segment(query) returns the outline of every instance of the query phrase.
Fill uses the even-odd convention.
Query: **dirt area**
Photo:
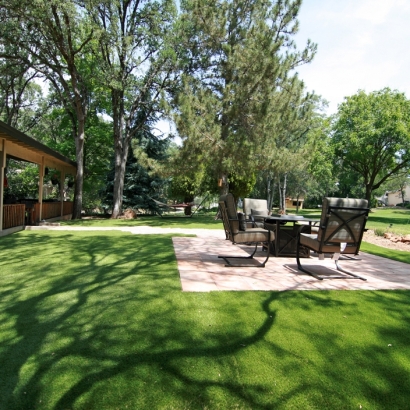
[[[373,230],[368,230],[368,231],[364,233],[363,240],[363,241],[379,246],[392,249],[397,250],[407,251],[410,252],[410,242],[395,242],[389,239],[379,236],[375,235]]]

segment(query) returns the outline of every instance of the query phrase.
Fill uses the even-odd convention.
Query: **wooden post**
[[[3,204],[4,190],[4,170],[6,163],[6,162],[5,142],[3,138],[1,141],[0,139],[0,233],[3,229],[3,214],[4,210],[3,208],[4,202]]]
[[[63,169],[60,174],[60,195],[61,209],[60,216],[63,216],[64,214],[64,188],[65,176],[65,172]]]
[[[41,163],[39,166],[39,205],[39,221],[41,222],[42,220],[43,194],[44,174],[45,170],[44,162],[45,163],[44,157],[43,155]]]

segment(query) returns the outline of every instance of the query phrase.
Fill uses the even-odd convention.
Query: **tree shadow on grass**
[[[369,219],[368,225],[374,222],[382,223],[386,224],[386,229],[390,224],[397,225],[404,225],[410,222],[410,210],[394,210],[389,212],[393,213],[391,214],[395,214],[398,216],[393,218],[390,214],[388,218],[382,213],[384,212],[376,213],[371,213]]]
[[[268,306],[276,296],[269,294],[262,306],[264,318],[253,332],[244,336],[240,328],[228,329],[224,332],[207,326],[200,329],[195,337],[192,333],[193,319],[181,316],[181,294],[175,258],[170,237],[90,233],[61,233],[21,234],[8,241],[14,251],[9,254],[9,260],[16,260],[3,277],[8,287],[1,295],[5,314],[2,322],[9,327],[9,336],[4,341],[1,357],[2,368],[7,370],[1,375],[0,406],[8,409],[27,408],[112,408],[118,399],[115,394],[110,404],[98,397],[100,387],[117,379],[119,396],[127,396],[132,405],[151,407],[152,395],[159,394],[155,388],[141,399],[139,394],[153,378],[161,378],[160,389],[172,391],[172,400],[192,401],[192,392],[215,385],[229,390],[250,405],[254,403],[250,385],[244,390],[235,386],[235,382],[203,380],[195,381],[178,362],[214,361],[234,354],[247,345],[256,344],[271,328],[276,314]],[[132,384],[122,379],[131,373]],[[228,306],[228,315],[236,313]],[[32,257],[26,257],[28,248]]]
[[[395,344],[408,340],[402,335],[409,323],[409,315],[405,313],[409,292],[218,292],[207,294],[181,293],[171,236],[139,236],[114,233],[85,232],[72,234],[64,233],[24,233],[0,240],[0,253],[9,246],[9,265],[3,264],[3,274],[0,279],[2,340],[1,349],[0,408],[92,409],[133,408],[247,408],[251,409],[326,407],[341,408],[356,405],[356,396],[378,408],[389,404],[393,409],[410,398],[406,391],[408,362],[401,362],[401,356],[385,357],[393,351],[376,343],[381,339]],[[368,340],[361,333],[361,321],[374,321],[372,338]],[[393,325],[378,319],[387,307],[389,316],[395,319]],[[367,311],[369,302],[373,308],[371,315]]]

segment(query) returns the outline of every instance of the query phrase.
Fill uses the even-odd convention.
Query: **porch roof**
[[[76,162],[73,161],[56,151],[41,143],[31,137],[1,121],[0,122],[0,151],[5,151],[7,155],[15,158],[42,165],[46,167],[54,168],[71,174],[75,174],[77,166]]]

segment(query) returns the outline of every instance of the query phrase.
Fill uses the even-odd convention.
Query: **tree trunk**
[[[75,140],[77,169],[74,196],[73,212],[72,219],[81,219],[82,215],[83,193],[84,169],[84,149],[85,127],[85,115],[78,115],[78,125],[77,136]]]
[[[124,183],[126,164],[128,156],[129,144],[127,136],[125,134],[124,136],[125,128],[123,92],[119,92],[113,89],[112,93],[113,115],[114,142],[115,156],[115,171],[114,180],[113,203],[113,208],[111,218],[116,219],[122,213],[123,195]]]
[[[229,185],[227,177],[225,173],[221,173],[218,180],[219,194],[221,195],[225,195],[229,193]]]
[[[274,195],[273,187],[274,189],[273,183],[273,179],[270,174],[269,172],[267,175],[266,182],[267,198],[268,210],[271,211],[273,203]]]
[[[192,203],[194,200],[194,196],[192,195],[186,195],[184,199],[184,203]],[[184,208],[184,213],[187,217],[188,216],[192,215],[192,207],[190,206]]]
[[[281,184],[280,177],[278,177],[278,184],[277,189],[278,187],[279,201],[279,214],[282,208],[282,189]]]
[[[287,173],[284,174],[283,184],[282,186],[279,182],[280,200],[280,212],[284,214],[286,214],[286,198],[287,180]]]
[[[371,203],[372,189],[372,185],[370,184],[366,184],[366,194],[365,192],[366,197],[364,198],[368,201],[369,207]]]
[[[112,218],[116,218],[122,213],[123,195],[124,182],[126,165],[126,161],[128,154],[128,144],[124,144],[126,143],[122,141],[121,148],[116,148],[115,157],[115,171],[114,182],[113,203],[113,207]]]

